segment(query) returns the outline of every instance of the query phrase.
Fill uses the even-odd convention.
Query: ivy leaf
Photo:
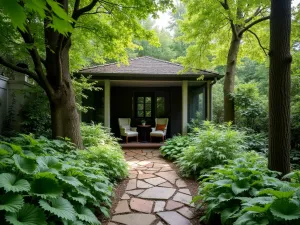
[[[0,187],[4,188],[6,192],[12,191],[10,192],[16,192],[29,191],[30,189],[30,185],[28,181],[24,179],[19,179],[18,181],[16,175],[9,173],[3,173],[1,174],[0,175]]]
[[[243,180],[238,180],[233,183],[232,186],[232,191],[237,195],[245,191],[246,191],[250,188],[250,184],[249,183],[246,179],[241,179]]]
[[[20,210],[23,207],[24,203],[23,197],[21,195],[11,194],[13,193],[9,193],[2,196],[1,195],[0,202],[0,210],[3,210],[9,212],[16,212]]]
[[[36,171],[37,165],[36,160],[34,159],[22,157],[22,156],[15,154],[13,157],[16,167],[22,172],[26,174],[32,174]]]
[[[43,177],[34,180],[31,185],[31,190],[32,194],[39,196],[43,198],[55,198],[62,195],[62,189],[57,183],[55,180]]]
[[[276,199],[272,204],[270,208],[270,210],[274,216],[286,220],[292,220],[299,219],[300,217],[300,207],[299,207],[294,203],[289,201],[289,199],[281,198],[283,199]]]
[[[39,203],[40,205],[44,210],[49,212],[59,217],[60,218],[72,221],[75,221],[76,219],[76,213],[72,205],[68,200],[61,197],[58,197],[60,198],[49,200],[49,202],[48,202],[44,200],[40,200]],[[49,203],[50,201],[50,205]]]
[[[76,212],[78,213],[77,216],[81,221],[87,222],[93,224],[100,224],[99,220],[97,218],[94,214],[89,208],[82,206],[77,206],[79,207],[75,207]]]
[[[23,8],[22,7],[18,2],[20,2],[17,0],[1,0],[0,3],[0,5],[6,15],[8,15],[14,27],[17,28],[17,27],[23,31],[25,31],[25,26],[24,26],[26,18],[26,15]]]
[[[27,204],[25,204],[21,210],[16,213],[7,213],[5,217],[6,221],[13,225],[47,225],[46,220],[46,218],[44,212],[39,208],[33,205]]]

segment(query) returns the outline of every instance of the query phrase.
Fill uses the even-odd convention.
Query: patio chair
[[[130,127],[131,121],[131,119],[129,118],[119,118],[118,120],[119,124],[120,132],[121,137],[125,137],[126,139],[126,143],[128,143],[128,138],[131,137],[136,137],[136,141],[138,142],[138,135],[137,128],[135,127]]]
[[[152,132],[150,134],[150,142],[152,142],[152,137],[161,137],[163,142],[164,142],[166,136],[168,123],[168,118],[156,118],[155,121],[155,126],[156,127],[152,128]]]

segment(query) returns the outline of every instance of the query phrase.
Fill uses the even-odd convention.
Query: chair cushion
[[[138,132],[131,131],[127,131],[125,132],[126,136],[130,137],[137,136],[138,136]]]
[[[156,130],[159,130],[164,131],[166,127],[166,125],[164,124],[157,124],[156,126]]]
[[[164,136],[164,132],[160,130],[157,130],[152,132],[151,131],[150,136],[160,137]]]
[[[123,128],[127,131],[128,130],[130,130],[130,125],[123,125],[122,128]]]

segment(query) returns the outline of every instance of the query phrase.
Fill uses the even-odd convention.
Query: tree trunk
[[[269,168],[280,172],[284,175],[290,172],[290,84],[291,80],[290,76],[291,62],[292,60],[290,52],[291,13],[291,0],[272,0],[271,5],[270,32],[270,59],[269,92],[269,153],[268,160]]]
[[[224,121],[227,122],[231,121],[233,122],[235,121],[234,100],[231,96],[234,92],[235,78],[237,59],[238,54],[241,41],[241,38],[236,38],[233,33],[228,55],[226,71],[224,83]]]

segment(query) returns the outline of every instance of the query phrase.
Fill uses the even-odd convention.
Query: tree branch
[[[265,55],[267,56],[268,55],[266,51],[266,50],[269,51],[269,49],[264,47],[263,46],[259,38],[256,33],[255,33],[249,29],[247,31],[251,33],[257,40],[259,45],[264,52]]]
[[[238,35],[241,36],[242,36],[244,32],[248,30],[255,25],[266,20],[270,19],[270,16],[267,16],[260,18],[254,21],[248,25],[244,27],[244,28],[239,31]]]
[[[262,9],[260,5],[256,10],[253,15],[246,19],[245,18],[245,22],[244,20],[245,24],[249,23],[252,19],[260,13],[263,9],[263,7]]]
[[[237,39],[239,38],[237,30],[235,25],[233,21],[230,17],[229,15],[229,18],[231,29],[235,38]],[[229,12],[230,8],[229,10],[229,6],[227,0],[224,0],[224,2],[219,1],[219,2],[225,10]]]
[[[19,72],[25,74],[26,74],[36,81],[38,84],[40,81],[38,77],[37,74],[36,74],[32,71],[28,69],[17,66],[7,61],[2,57],[0,55],[0,64],[17,72]]]
[[[74,20],[78,20],[79,17],[85,13],[91,10],[92,10],[99,0],[92,0],[89,5],[86,6],[80,9],[79,8],[79,4],[78,7],[76,10],[74,6],[74,10],[72,16],[72,17]]]
[[[36,73],[38,77],[40,82],[39,83],[45,90],[45,91],[51,95],[55,94],[54,93],[54,91],[52,87],[48,81],[44,73],[42,65],[42,61],[37,49],[35,45],[34,44],[34,39],[31,33],[28,25],[26,25],[25,28],[26,28],[26,32],[21,31],[23,30],[18,29],[18,30],[23,38],[24,42],[27,44],[33,45],[28,50],[28,51],[33,61]]]

